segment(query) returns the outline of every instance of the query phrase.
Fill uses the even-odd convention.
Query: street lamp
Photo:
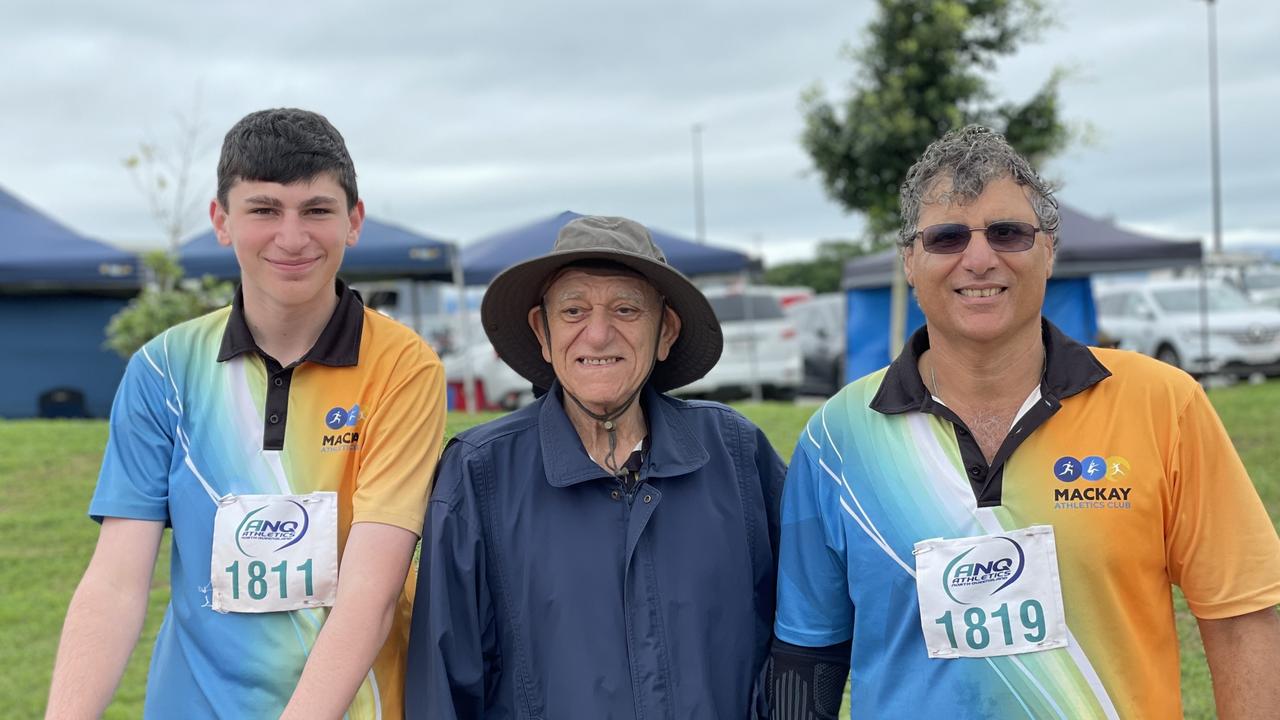
[[[1211,154],[1213,225],[1213,249],[1216,255],[1222,253],[1222,246],[1220,168],[1218,97],[1217,44],[1215,0],[1205,0],[1207,7],[1210,86]]]
[[[703,127],[701,123],[692,124],[693,164],[694,202],[696,240],[700,243],[705,243],[705,223],[703,203],[702,155],[701,136]]]

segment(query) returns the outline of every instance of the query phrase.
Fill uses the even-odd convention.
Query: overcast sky
[[[855,72],[841,47],[860,44],[874,4],[849,0],[692,0],[622,4],[583,0],[475,3],[180,2],[19,0],[0,11],[7,41],[0,50],[0,185],[81,232],[130,248],[160,245],[162,236],[121,162],[145,139],[172,144],[174,114],[201,100],[206,149],[194,178],[205,198],[212,196],[217,147],[229,126],[250,110],[293,105],[325,113],[348,139],[369,215],[434,236],[463,242],[562,211],[622,215],[693,237],[691,125],[703,124],[706,227],[709,241],[763,253],[769,262],[803,257],[818,239],[858,236],[863,223],[827,198],[800,144],[799,94],[815,82],[842,99]],[[1090,130],[1091,141],[1077,144],[1044,169],[1063,185],[1059,198],[1091,214],[1173,237],[1208,237],[1211,227],[1206,5],[1194,0],[1071,0],[1057,3],[1059,25],[999,67],[993,82],[1003,98],[1025,99],[1059,65],[1073,70],[1061,96],[1067,121]],[[1280,111],[1280,4],[1271,0],[1224,0],[1218,6],[1224,203],[1226,241],[1279,241],[1280,144],[1274,131]],[[191,220],[192,233],[208,226],[202,207]]]

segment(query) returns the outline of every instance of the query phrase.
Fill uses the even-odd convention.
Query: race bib
[[[285,611],[333,605],[336,598],[338,569],[337,546],[337,502],[335,492],[316,492],[305,495],[230,495],[220,499],[214,522],[211,573],[212,606],[215,611],[254,613]]]
[[[982,657],[1026,653],[1068,646],[1068,632],[1064,614],[1053,527],[1039,525],[1000,534],[954,539],[929,539],[914,544],[921,625],[930,658]]]

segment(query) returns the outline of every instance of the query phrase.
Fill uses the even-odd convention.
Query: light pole
[[[694,206],[695,220],[695,238],[700,243],[705,243],[705,224],[703,202],[702,154],[701,141],[702,127],[701,123],[694,123],[691,129],[692,135],[693,157]]]
[[[1212,204],[1213,212],[1213,249],[1216,254],[1222,254],[1222,241],[1220,159],[1217,51],[1217,42],[1215,0],[1205,0],[1207,5],[1209,62],[1211,139]]]

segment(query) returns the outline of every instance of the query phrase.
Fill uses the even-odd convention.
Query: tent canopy
[[[0,278],[0,286],[11,288],[99,289],[136,287],[138,283],[136,261],[133,255],[80,235],[26,204],[13,195],[0,188]]]
[[[1111,223],[1088,216],[1063,204],[1060,209],[1059,245],[1054,267],[1054,278],[1084,277],[1099,272],[1131,272],[1199,264],[1202,256],[1202,246],[1199,240],[1174,241],[1141,234],[1120,228]],[[849,261],[845,266],[842,285],[846,289],[885,287],[889,285],[898,252],[896,248]]]
[[[446,279],[451,277],[453,256],[456,251],[452,243],[416,233],[401,227],[366,217],[358,243],[345,251],[340,275],[349,279],[399,278]],[[196,277],[210,275],[222,279],[239,278],[240,272],[233,250],[218,244],[214,231],[210,230],[187,241],[179,250],[179,260],[187,276]]]
[[[486,285],[504,269],[514,264],[550,252],[559,231],[566,224],[582,215],[569,211],[554,216],[484,237],[462,248],[461,257],[465,280],[468,285]],[[752,266],[752,260],[744,253],[694,242],[649,227],[653,240],[662,249],[671,265],[686,275],[739,272]]]

